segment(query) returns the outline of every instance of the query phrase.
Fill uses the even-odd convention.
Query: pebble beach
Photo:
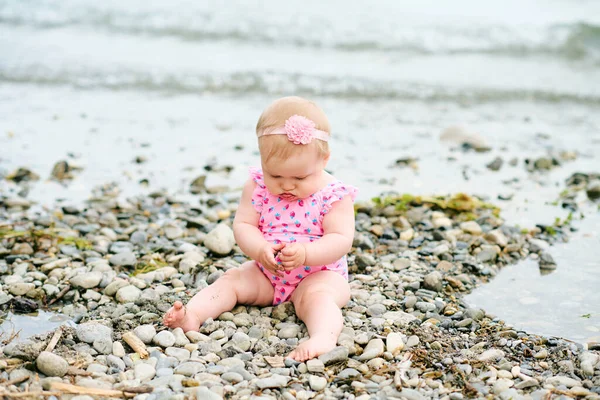
[[[159,1],[0,0],[0,240],[0,398],[53,399],[345,399],[349,400],[490,399],[600,399],[600,100],[600,7],[596,1],[507,0],[497,4],[467,0],[448,3],[381,0],[366,7],[349,1],[230,1],[227,6],[211,2]],[[343,309],[344,329],[334,350],[302,364],[285,358],[308,334],[291,304],[260,308],[240,306],[188,333],[162,326],[162,315],[177,300],[184,301],[248,259],[236,245],[231,228],[248,167],[260,165],[254,130],[260,111],[276,98],[294,94],[316,101],[332,123],[330,174],[360,189],[355,207],[356,233],[348,259],[351,300]]]

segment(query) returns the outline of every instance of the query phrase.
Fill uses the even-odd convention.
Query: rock
[[[359,361],[367,361],[380,356],[385,350],[384,344],[383,340],[379,339],[373,339],[369,341],[369,342],[363,352],[358,358]]]
[[[408,228],[410,229],[405,230],[400,233],[400,240],[409,241],[413,239],[414,235],[414,231],[412,228]],[[435,227],[440,227],[438,226],[437,226]],[[435,226],[435,221],[434,224]]]
[[[119,371],[124,371],[126,368],[126,366],[122,359],[113,355],[108,355],[106,358],[107,365],[112,368],[114,368]]]
[[[127,286],[129,283],[125,280],[121,279],[117,279],[112,282],[106,286],[104,290],[104,294],[108,296],[112,296],[116,295],[117,291],[123,287]]]
[[[359,268],[363,269],[367,267],[372,266],[376,264],[376,260],[375,259],[372,255],[364,253],[363,253],[356,255],[355,262]]]
[[[508,245],[508,240],[502,231],[498,229],[489,232],[485,234],[484,238],[489,242],[493,244],[495,244],[501,247],[504,247]]]
[[[20,283],[15,283],[11,285],[10,284],[9,291],[10,293],[15,296],[21,296],[36,288],[34,287],[36,286],[32,283],[18,282]]]
[[[182,328],[175,328],[172,332],[176,339],[175,345],[181,347],[182,347],[190,343],[190,339],[185,335]]]
[[[30,255],[34,253],[33,249],[29,243],[16,243],[13,247],[11,251],[11,254],[16,255]]]
[[[284,339],[288,339],[297,337],[301,328],[298,325],[294,324],[285,324],[285,326],[280,329],[278,333],[278,337]]]
[[[4,178],[7,180],[11,180],[17,183],[30,181],[34,181],[39,180],[39,175],[38,175],[32,171],[25,167],[21,167],[9,174]]]
[[[138,230],[132,233],[129,240],[132,244],[141,245],[142,245],[146,244],[148,236],[146,232]]]
[[[221,378],[224,380],[233,384],[236,384],[243,381],[244,379],[242,375],[238,373],[234,372],[227,372],[223,374],[222,373]]]
[[[162,331],[155,335],[152,342],[164,348],[171,347],[175,344],[175,337],[171,332],[167,331]]]
[[[586,189],[586,192],[589,199],[593,201],[600,199],[600,180],[596,180],[589,183]]]
[[[112,349],[112,354],[116,357],[122,358],[123,357],[126,355],[125,349],[121,343],[117,341],[118,342],[113,342]]]
[[[132,303],[136,301],[141,295],[142,291],[138,288],[132,285],[128,285],[119,289],[116,294],[116,300],[121,303]]]
[[[441,292],[443,289],[443,279],[441,273],[437,271],[433,271],[428,274],[424,277],[424,287],[427,289],[432,290],[437,292]]]
[[[288,377],[276,374],[274,374],[271,376],[266,378],[258,379],[256,382],[256,386],[261,390],[272,388],[281,388],[286,387],[290,378]]]
[[[113,343],[111,339],[107,337],[103,337],[96,339],[93,343],[93,348],[101,354],[103,354],[107,355],[112,353],[113,347]]]
[[[539,267],[540,269],[549,270],[553,270],[557,267],[556,263],[551,255],[547,252],[541,252],[540,254],[539,263]]]
[[[327,385],[327,379],[323,377],[313,376],[315,375],[310,375],[309,378],[309,384],[312,390],[317,391],[317,392],[323,390]]]
[[[529,247],[531,252],[538,253],[545,250],[549,249],[550,245],[549,243],[545,241],[540,239],[531,238],[528,240],[530,245]]]
[[[196,389],[194,398],[198,399],[199,400],[223,400],[223,397],[204,386],[201,386]]]
[[[402,388],[402,390],[400,393],[401,398],[408,400],[424,400],[427,399],[416,390],[406,388]]]
[[[352,379],[362,375],[360,372],[353,368],[346,368],[339,373],[338,373],[336,378],[339,380],[343,380]]]
[[[250,339],[248,335],[242,332],[235,332],[231,338],[231,342],[243,351],[247,351],[251,348],[251,343]]]
[[[403,335],[395,332],[392,332],[387,335],[386,340],[386,350],[394,355],[396,355],[403,350],[404,346]]]
[[[493,387],[493,392],[497,394],[499,394],[507,390],[513,386],[514,382],[510,379],[509,379],[502,378],[495,381]]]
[[[204,371],[205,369],[204,365],[198,362],[186,362],[182,363],[176,367],[174,372],[181,375],[188,376],[193,376],[200,372]]]
[[[103,276],[101,272],[97,271],[93,271],[74,276],[70,280],[71,285],[78,288],[90,289],[98,286],[102,280]]]
[[[382,316],[387,320],[391,320],[396,326],[403,327],[414,321],[419,320],[414,315],[401,311],[389,311]]]
[[[76,329],[76,334],[79,340],[89,344],[93,344],[97,340],[103,338],[107,338],[112,340],[112,329],[104,325],[100,324],[96,322],[88,322],[83,324],[78,325]]]
[[[63,377],[67,372],[69,365],[66,360],[59,356],[49,352],[44,351],[39,354],[36,360],[36,365],[37,369],[45,375],[51,377]]]
[[[542,349],[534,355],[534,358],[539,359],[546,359],[544,358],[548,357],[548,351],[546,349]]]
[[[489,151],[490,149],[485,140],[480,134],[462,126],[450,126],[441,133],[440,138],[441,142],[449,143],[473,149],[479,152]]]
[[[502,350],[498,349],[493,349],[493,348],[485,351],[481,354],[479,355],[478,360],[483,362],[490,361],[496,361],[504,357],[504,353]]]
[[[555,386],[555,387],[563,385],[567,387],[567,388],[571,388],[576,386],[580,386],[583,384],[579,381],[565,376],[555,376],[547,379],[546,382],[548,384]]]
[[[494,160],[487,164],[486,165],[487,168],[493,171],[497,171],[500,170],[504,162],[502,158],[498,156]]]
[[[581,368],[585,375],[590,376],[594,376],[594,368],[600,361],[600,355],[587,351],[581,353],[579,357]]]
[[[156,335],[156,330],[154,326],[149,324],[147,325],[141,325],[137,327],[133,330],[134,334],[144,343],[147,344],[151,343],[153,339]]]
[[[467,233],[474,235],[478,235],[482,233],[482,229],[478,223],[474,221],[467,221],[460,224],[460,229]]]
[[[420,342],[419,336],[413,335],[407,339],[406,346],[407,348],[411,348],[417,346]]]
[[[316,373],[323,373],[324,371],[324,362],[319,359],[311,359],[306,362],[307,369],[309,372]]]
[[[135,378],[138,379],[143,382],[148,381],[153,378],[156,374],[156,370],[155,369],[152,365],[144,363],[140,363],[134,366],[134,368]]]
[[[134,266],[137,260],[135,255],[130,251],[124,251],[113,255],[110,257],[109,261],[111,265],[118,266]]]
[[[206,191],[205,180],[206,182],[206,175],[200,175],[191,182],[190,187],[190,192],[193,194],[199,194]]]
[[[170,240],[172,240],[177,239],[182,237],[184,233],[183,229],[179,226],[175,224],[168,224],[163,227],[163,229],[166,237]]]
[[[217,227],[210,231],[206,236],[204,241],[204,245],[212,252],[219,255],[225,255],[229,254],[232,250],[235,244],[235,240],[234,235],[232,229],[228,226],[224,224],[218,224]]]
[[[338,346],[331,351],[322,355],[317,358],[324,363],[322,364],[327,365],[345,361],[348,359],[349,353],[347,348],[342,346]]]

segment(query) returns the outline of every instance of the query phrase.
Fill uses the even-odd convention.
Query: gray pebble
[[[38,370],[47,376],[52,377],[63,377],[66,373],[68,369],[68,363],[66,360],[59,356],[49,352],[44,351],[39,354],[36,360],[36,366]]]

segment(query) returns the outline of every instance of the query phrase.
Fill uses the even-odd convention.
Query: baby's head
[[[265,184],[271,193],[290,199],[297,198],[304,198],[319,190],[323,182],[323,172],[330,155],[328,143],[330,132],[329,122],[324,112],[314,103],[299,97],[285,97],[275,101],[264,110],[257,123],[256,132],[258,139]],[[291,131],[297,132],[294,134],[285,134]]]

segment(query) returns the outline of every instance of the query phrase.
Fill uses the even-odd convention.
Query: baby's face
[[[271,157],[268,161],[262,160],[262,165],[265,183],[270,193],[280,196],[288,201],[305,198],[321,189],[326,183],[326,178],[324,171],[327,161],[318,155],[314,149],[307,149],[291,156],[286,159]]]

